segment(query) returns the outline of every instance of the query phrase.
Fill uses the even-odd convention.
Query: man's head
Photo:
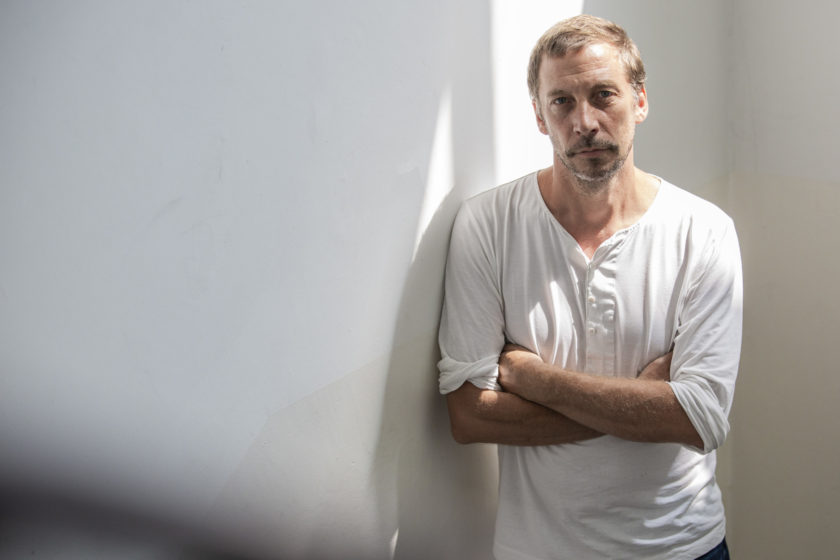
[[[555,164],[561,164],[577,179],[577,183],[591,193],[599,192],[623,169],[632,169],[632,154],[635,126],[646,118],[648,110],[644,79],[644,69],[635,46],[620,27],[600,18],[584,15],[560,22],[545,33],[533,50],[529,68],[529,84],[539,129],[551,139],[555,154]],[[624,168],[629,160],[631,167]]]
[[[538,102],[539,72],[544,57],[562,57],[569,53],[595,43],[606,43],[616,48],[627,72],[627,77],[636,92],[640,92],[644,86],[646,74],[638,49],[623,28],[605,19],[590,15],[583,14],[559,22],[546,31],[538,41],[532,51],[528,68],[528,85],[531,99]]]

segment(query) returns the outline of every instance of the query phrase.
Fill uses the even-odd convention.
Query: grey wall
[[[736,158],[730,193],[745,255],[746,331],[738,408],[734,409],[735,437],[733,443],[735,498],[733,510],[738,546],[753,558],[780,559],[794,557],[829,558],[837,555],[839,515],[834,503],[840,494],[840,446],[834,418],[840,391],[837,364],[832,355],[840,328],[840,297],[835,283],[840,271],[836,223],[840,208],[840,172],[837,165],[837,133],[840,117],[835,93],[840,86],[834,37],[840,6],[833,2],[812,0],[797,3],[741,1],[733,14],[736,71],[733,83],[733,147]]]
[[[638,167],[663,177],[684,188],[718,202],[723,193],[719,184],[725,183],[732,163],[727,107],[729,98],[730,55],[728,22],[731,2],[723,0],[702,1],[634,0],[630,2],[615,0],[587,0],[584,4],[584,11],[619,22],[628,32],[640,49],[648,76],[646,86],[650,108],[649,116],[637,130],[635,157]]]

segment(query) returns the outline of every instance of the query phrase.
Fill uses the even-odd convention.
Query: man
[[[494,553],[498,559],[664,559],[727,558],[722,500],[714,477],[716,449],[725,439],[739,358],[742,296],[739,248],[732,221],[716,207],[633,165],[633,130],[648,114],[644,69],[635,45],[618,25],[590,16],[577,16],[551,27],[532,50],[528,83],[539,129],[551,139],[554,165],[465,201],[454,225],[448,260],[441,331],[440,389],[447,397],[454,438],[461,443],[490,442],[499,444],[500,482]]]

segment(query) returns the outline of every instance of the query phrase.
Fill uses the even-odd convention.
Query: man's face
[[[604,184],[621,169],[631,152],[636,124],[642,122],[647,114],[646,91],[635,92],[627,77],[626,70],[615,48],[610,45],[598,43],[583,47],[562,57],[543,57],[539,73],[538,99],[534,104],[540,131],[549,136],[558,159],[581,183]]]

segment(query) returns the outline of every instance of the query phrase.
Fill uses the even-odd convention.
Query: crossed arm
[[[496,222],[477,216],[468,204],[459,214],[453,227],[446,277],[446,294],[440,333],[442,354],[441,391],[446,392],[454,437],[461,442],[491,442],[518,445],[564,444],[593,438],[606,434],[634,441],[683,443],[709,452],[723,442],[729,427],[727,417],[734,389],[741,338],[742,289],[738,243],[732,223],[718,224],[719,216],[705,234],[702,227],[695,235],[692,265],[693,275],[680,284],[683,300],[674,320],[680,328],[673,340],[675,379],[671,379],[670,353],[647,365],[638,376],[604,377],[570,371],[543,362],[538,356],[518,347],[506,346],[499,359],[498,380],[504,391],[487,390],[495,380],[491,356],[505,344],[505,300],[500,285]]]
[[[479,389],[468,382],[448,395],[447,399],[454,438],[461,443],[482,442],[516,445],[537,445],[571,443],[608,434],[628,440],[648,442],[676,442],[703,448],[703,442],[668,384],[671,353],[651,362],[636,378],[603,377],[565,370],[543,362],[538,356],[521,347],[508,344],[499,359],[499,381],[505,392]]]

